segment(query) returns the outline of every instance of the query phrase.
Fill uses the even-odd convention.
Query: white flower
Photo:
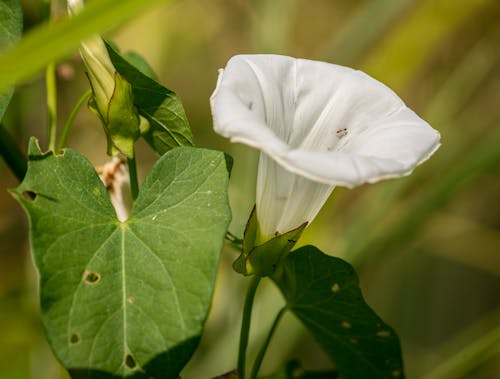
[[[243,143],[261,150],[258,173],[256,206],[262,242],[277,233],[284,233],[304,223],[312,221],[336,185],[349,187],[410,174],[415,166],[427,159],[439,146],[440,134],[408,108],[392,90],[363,72],[328,63],[274,55],[239,55],[230,59],[225,69],[220,71],[217,87],[210,99],[215,131],[235,142]]]

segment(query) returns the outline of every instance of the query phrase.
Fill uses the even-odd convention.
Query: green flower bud
[[[103,123],[108,139],[108,154],[115,155],[121,153],[130,158],[134,157],[134,143],[140,136],[140,126],[147,130],[147,124],[140,117],[134,104],[134,99],[131,85],[121,76],[116,71],[111,61],[105,45],[101,37],[96,35],[89,38],[81,43],[80,53],[87,70],[87,74],[94,95],[90,105],[100,118]],[[68,0],[68,9],[70,14],[76,14],[83,10],[83,0]]]

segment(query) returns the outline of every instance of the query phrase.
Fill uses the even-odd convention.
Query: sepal
[[[233,264],[233,270],[244,275],[257,275],[263,277],[271,275],[274,273],[281,260],[291,251],[307,226],[307,221],[297,228],[283,234],[277,235],[264,243],[263,244],[255,245],[258,240],[258,223],[256,215],[255,206],[246,225],[244,235],[242,252]]]
[[[111,143],[108,147],[108,154],[114,156],[121,153],[130,158],[134,158],[134,146],[135,142],[140,136],[140,121],[138,113],[134,105],[134,98],[131,85],[119,74],[115,72],[115,85],[113,93],[108,106],[105,126],[109,139]]]

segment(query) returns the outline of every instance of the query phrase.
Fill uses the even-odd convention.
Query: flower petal
[[[315,217],[333,190],[335,186],[314,182],[302,176],[291,173],[279,165],[276,161],[261,153],[259,161],[256,196],[257,217],[259,221],[260,232],[259,241],[264,242],[273,237],[276,233],[283,234],[301,225],[306,221],[311,222]]]
[[[336,185],[351,187],[364,183],[409,174],[415,166],[428,158],[439,146],[439,134],[407,107],[392,90],[364,73],[338,65],[274,55],[241,55],[231,58],[224,70],[220,70],[218,84],[211,98],[211,104],[215,131],[233,141],[246,144],[261,150],[257,183],[257,215],[260,226],[260,241],[264,242],[276,233],[284,233],[297,227],[306,221],[312,221]]]
[[[260,149],[291,172],[325,184],[351,187],[364,183],[409,174],[415,166],[429,157],[439,146],[439,134],[407,107],[392,90],[364,73],[344,67],[326,63],[273,55],[240,55],[232,58],[221,72],[217,87],[211,99],[215,130],[235,142],[240,142]]]

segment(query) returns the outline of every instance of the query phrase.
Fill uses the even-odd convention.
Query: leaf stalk
[[[92,90],[89,90],[84,93],[77,102],[73,108],[63,128],[63,130],[57,145],[57,151],[59,151],[66,145],[70,129],[74,122],[74,120],[80,109],[85,102],[88,101],[92,94]]]
[[[55,67],[55,63],[50,63],[46,69],[46,91],[47,101],[48,123],[48,149],[54,151],[56,144],[57,120],[57,92]]]
[[[239,374],[239,379],[245,379],[245,375],[246,355],[248,344],[252,310],[254,298],[259,284],[261,279],[259,276],[253,276],[249,284],[246,296],[244,305],[242,322],[240,334],[240,338],[237,369]]]
[[[128,158],[128,164],[130,180],[131,193],[133,201],[135,201],[136,200],[138,195],[139,189],[137,174],[137,168],[136,161],[135,157],[131,158]]]
[[[256,379],[264,358],[267,351],[267,349],[276,330],[280,321],[288,308],[284,306],[279,312],[274,320],[264,343],[259,351],[254,363],[253,367],[251,372],[250,379]]]

